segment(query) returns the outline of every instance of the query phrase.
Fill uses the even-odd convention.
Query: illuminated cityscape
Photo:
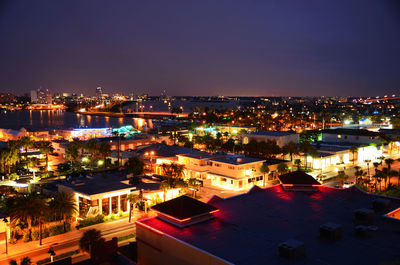
[[[355,1],[337,3],[256,1],[154,2],[131,1],[117,4],[101,0],[65,3],[41,0],[37,1],[6,1],[0,4],[0,33],[5,41],[0,42],[0,221],[0,264],[54,264],[222,265],[235,264],[400,264],[400,89],[398,64],[400,57],[400,5],[394,1],[373,1],[360,5]]]

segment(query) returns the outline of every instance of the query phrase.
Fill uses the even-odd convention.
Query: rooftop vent
[[[362,208],[361,208],[354,211],[354,218],[356,222],[364,224],[368,224],[373,222],[374,218],[374,211],[370,209]]]
[[[278,251],[280,256],[283,257],[291,259],[298,259],[304,256],[305,254],[305,246],[303,242],[292,239],[290,239],[278,245]]]
[[[322,238],[324,238],[332,240],[337,240],[341,238],[342,236],[342,226],[338,224],[330,222],[320,226],[319,230],[321,239]]]
[[[373,209],[377,211],[383,211],[387,210],[390,204],[390,200],[385,199],[381,198],[379,198],[374,200],[373,199],[372,205]]]
[[[370,231],[367,226],[363,225],[359,225],[355,227],[355,234],[360,237],[368,237],[370,233]]]

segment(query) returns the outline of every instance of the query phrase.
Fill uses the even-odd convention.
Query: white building
[[[244,134],[242,135],[243,143],[243,144],[247,144],[252,140],[256,140],[257,142],[268,141],[268,140],[272,141],[276,141],[277,145],[281,147],[292,141],[292,142],[297,143],[299,142],[299,135],[295,133],[290,132],[278,131],[259,131],[261,132],[256,132]]]

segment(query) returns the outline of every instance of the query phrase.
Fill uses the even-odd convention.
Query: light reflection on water
[[[67,112],[63,110],[40,110],[42,111],[28,110],[30,111],[2,112],[0,114],[0,128],[5,128],[18,130],[24,128],[28,130],[49,129],[60,129],[84,127],[91,127],[95,128],[108,127],[113,127],[125,125],[133,125],[136,129],[138,125],[143,126],[152,127],[152,121],[149,119],[133,118],[122,118],[86,115],[75,113]]]

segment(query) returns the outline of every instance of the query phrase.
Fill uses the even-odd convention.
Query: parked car
[[[354,185],[355,185],[355,183],[350,181],[345,181],[347,182],[344,182],[343,188],[348,188]]]

